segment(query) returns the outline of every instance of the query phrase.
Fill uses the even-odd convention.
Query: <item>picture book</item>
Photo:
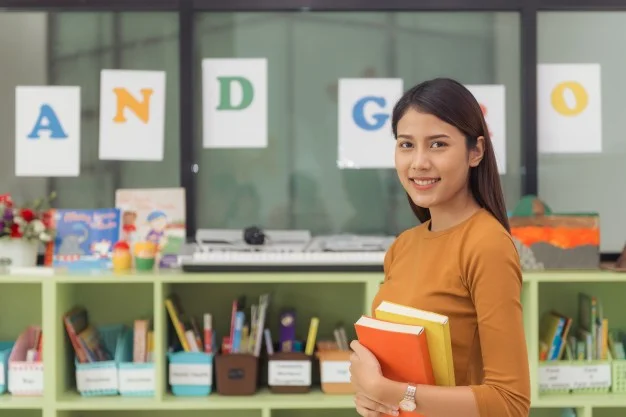
[[[56,235],[48,250],[47,263],[57,268],[65,268],[70,271],[90,269],[101,270],[111,269],[112,263],[111,259],[113,246],[118,242],[120,236],[121,214],[119,210],[114,208],[106,208],[102,209],[53,209],[51,215],[52,226],[56,231]]]
[[[161,268],[178,267],[178,257],[182,245],[185,241],[186,234],[185,203],[185,188],[155,188],[153,189],[120,189],[116,191],[116,197],[115,206],[122,211],[122,240],[127,241],[133,248],[135,243],[148,241],[157,244],[157,265]]]
[[[374,318],[363,316],[354,324],[358,340],[366,348],[372,352],[379,362],[382,374],[387,378],[398,381],[411,381],[416,384],[429,385],[435,385],[435,381],[431,359],[429,352],[425,328],[421,326],[388,322]],[[401,410],[399,416],[406,416],[410,415],[415,416],[420,414],[406,412]]]
[[[448,317],[431,312],[413,308],[389,302],[383,301],[375,310],[375,318],[396,323],[415,325],[421,326],[425,328],[430,356],[433,360],[433,368],[437,386],[455,386],[455,379]]]

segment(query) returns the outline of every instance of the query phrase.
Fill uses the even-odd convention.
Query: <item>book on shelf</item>
[[[425,330],[426,337],[436,383],[439,386],[454,386],[455,382],[454,367],[450,334],[449,321],[447,316],[431,312],[386,301],[383,301],[375,310],[374,314],[375,318],[390,322],[412,325],[422,326]]]
[[[626,336],[623,332],[609,328],[609,319],[604,315],[602,303],[596,296],[583,292],[578,292],[578,309],[576,319],[554,310],[549,311],[542,316],[539,337],[539,361],[568,360],[597,360],[626,359],[624,344],[626,340]]]
[[[429,352],[426,332],[424,327],[416,325],[389,322],[366,316],[361,316],[354,325],[359,342],[372,353],[378,359],[382,374],[387,378],[398,381],[409,381],[416,384],[435,385],[435,379],[431,359]],[[414,413],[408,414],[400,410],[400,415],[417,415]]]
[[[103,346],[97,329],[90,323],[87,310],[81,306],[76,306],[64,314],[63,321],[65,328],[76,356],[79,363],[87,363],[112,359],[110,355]]]

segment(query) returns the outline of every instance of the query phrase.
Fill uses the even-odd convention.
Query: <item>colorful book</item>
[[[371,351],[378,360],[383,374],[386,378],[397,381],[410,381],[416,384],[425,385],[435,385],[435,379],[427,341],[426,330],[421,326],[388,322],[374,318],[363,316],[354,324],[358,340],[366,348]],[[419,415],[419,414],[400,411],[400,416]]]
[[[448,317],[439,314],[385,301],[383,301],[375,310],[375,317],[378,319],[396,323],[421,326],[425,328],[427,337],[429,354],[433,361],[432,365],[435,377],[436,385],[441,386],[455,386],[455,381],[454,368],[449,323]]]
[[[133,246],[136,242],[149,241],[154,242],[157,246],[157,260],[160,268],[173,268],[178,266],[178,257],[186,237],[185,188],[155,188],[153,189],[120,189],[116,191],[115,206],[122,211],[122,240],[126,241]]]
[[[54,209],[51,214],[52,226],[56,231],[56,235],[48,250],[46,263],[58,268],[64,268],[68,270],[80,270],[91,269],[104,270],[112,268],[112,251],[120,236],[121,218],[120,210],[113,208],[106,208],[102,209]]]

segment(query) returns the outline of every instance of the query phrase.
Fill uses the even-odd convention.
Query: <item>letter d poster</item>
[[[267,69],[267,60],[263,58],[247,58],[219,59],[207,58],[202,61],[203,81],[203,148],[266,148],[268,143],[267,120],[268,114]]]

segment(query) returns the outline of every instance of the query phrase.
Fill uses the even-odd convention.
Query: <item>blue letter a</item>
[[[364,109],[368,102],[372,102],[383,108],[387,101],[382,97],[366,96],[357,101],[353,108],[353,119],[356,125],[364,130],[371,131],[377,130],[383,127],[390,115],[383,113],[372,114],[372,119],[374,119],[374,123],[371,123],[365,118]]]
[[[39,132],[42,130],[46,130],[50,131],[50,139],[64,139],[68,137],[67,133],[63,129],[54,111],[50,105],[44,104],[41,107],[39,116],[33,129],[27,137],[31,139],[39,139]],[[43,123],[45,119],[47,123]]]

